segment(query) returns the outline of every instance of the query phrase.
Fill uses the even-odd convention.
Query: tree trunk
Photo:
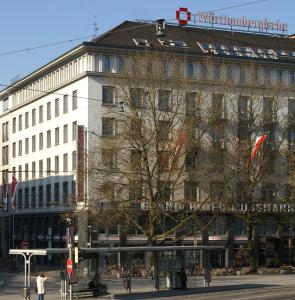
[[[249,221],[247,226],[248,242],[249,268],[249,272],[252,273],[256,272],[257,270],[257,264],[255,256],[254,247],[254,224],[250,221]]]

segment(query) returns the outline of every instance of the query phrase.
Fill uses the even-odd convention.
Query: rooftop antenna
[[[94,22],[90,24],[87,24],[93,26],[94,32],[92,35],[93,40],[94,39],[98,37],[98,31],[99,29],[98,24],[96,18],[97,20],[97,16],[96,15],[92,16],[94,17]]]

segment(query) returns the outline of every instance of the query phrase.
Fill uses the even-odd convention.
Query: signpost
[[[71,274],[73,270],[73,263],[71,258],[68,258],[67,263],[67,271],[70,276],[70,272]]]

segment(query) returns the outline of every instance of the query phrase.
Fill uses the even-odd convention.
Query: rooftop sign
[[[180,7],[176,12],[176,18],[179,24],[183,26],[187,25],[191,20],[195,26],[197,22],[198,23],[205,23],[213,25],[211,26],[218,25],[234,27],[240,27],[247,28],[249,31],[255,29],[265,32],[272,31],[280,31],[284,33],[288,31],[288,24],[280,22],[279,20],[275,21],[271,21],[266,18],[262,20],[257,20],[249,19],[245,16],[237,18],[231,17],[224,15],[217,15],[213,12],[203,12],[199,11],[199,12],[195,14],[191,13],[187,8]]]

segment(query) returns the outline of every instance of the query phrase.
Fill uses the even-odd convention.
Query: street
[[[216,300],[224,299],[229,300],[233,299],[248,300],[261,299],[265,300],[272,299],[295,299],[295,275],[255,275],[235,276],[213,277],[212,286],[208,288],[202,287],[202,278],[190,277],[188,284],[189,290],[185,291],[173,290],[161,290],[160,293],[153,291],[151,279],[137,278],[132,280],[132,294],[125,294],[122,290],[122,279],[107,280],[106,283],[108,285],[110,295],[106,297],[101,297],[101,299],[128,299],[132,300],[149,299],[173,299],[177,300],[184,299],[193,299]],[[23,284],[23,276],[19,274],[7,273],[0,273],[0,300],[14,300],[22,299],[20,295],[20,291]],[[46,291],[46,300],[55,300],[60,299],[59,292],[60,286],[57,272],[47,272],[49,279]],[[32,291],[32,299],[36,299],[36,294]],[[32,277],[32,288],[35,284],[35,279]]]

